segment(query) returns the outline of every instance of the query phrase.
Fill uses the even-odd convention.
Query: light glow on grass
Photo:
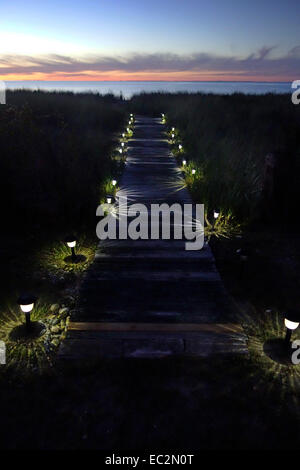
[[[53,365],[54,354],[58,345],[65,336],[67,325],[66,316],[61,316],[57,313],[56,318],[57,326],[54,341],[54,336],[51,332],[53,314],[51,314],[50,305],[37,301],[34,309],[31,314],[32,331],[28,333],[25,328],[24,321],[24,317],[19,310],[17,305],[11,302],[0,313],[0,338],[6,345],[6,367],[15,371],[18,375],[32,372],[39,372]]]
[[[165,181],[164,184],[165,187],[172,190],[173,194],[174,193],[178,192],[186,188],[187,186],[186,182],[184,178],[182,178],[180,169],[179,171],[178,169],[178,177],[172,181]]]
[[[214,236],[217,238],[223,237],[224,238],[231,238],[241,234],[242,232],[242,226],[238,223],[233,215],[229,212],[224,215],[221,211],[218,216],[213,223],[209,220],[207,209],[205,215],[205,235],[209,241],[212,236]]]
[[[70,256],[70,251],[66,244],[62,242],[54,242],[40,250],[36,256],[36,262],[42,270],[59,274],[61,272],[70,272],[79,273],[86,270],[93,260],[97,245],[97,241],[92,241],[84,237],[77,240],[77,253],[85,257],[85,261],[81,263],[68,263],[64,260]]]
[[[253,379],[256,389],[262,388],[266,389],[266,394],[272,393],[275,388],[279,386],[281,391],[281,400],[282,404],[288,403],[293,412],[299,415],[300,393],[300,364],[294,365],[290,360],[282,361],[272,358],[266,351],[266,344],[269,342],[279,340],[283,341],[285,334],[284,320],[283,315],[269,309],[264,312],[258,312],[249,304],[240,306],[235,304],[239,311],[238,321],[243,327],[248,339],[248,347],[250,355],[250,360],[255,364],[257,372]],[[300,338],[299,331],[295,335],[295,340]]]

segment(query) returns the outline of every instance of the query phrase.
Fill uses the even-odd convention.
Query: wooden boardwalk
[[[117,240],[100,242],[95,261],[87,274],[81,290],[80,302],[70,324],[67,338],[60,348],[59,354],[62,358],[117,357],[153,357],[171,354],[206,356],[217,353],[247,353],[246,339],[236,321],[234,308],[217,271],[213,255],[208,244],[198,251],[185,251],[185,240]],[[149,207],[153,203],[183,204],[192,202],[165,136],[165,130],[159,119],[137,116],[135,125],[134,136],[128,143],[128,156],[118,195],[127,197],[129,204],[142,203]]]

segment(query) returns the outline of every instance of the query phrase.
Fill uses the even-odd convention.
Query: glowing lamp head
[[[125,143],[123,141],[121,144],[121,147],[124,147],[125,145]]]
[[[285,324],[286,328],[290,329],[291,330],[295,330],[299,325],[299,323],[295,322],[293,322],[285,318]]]
[[[68,247],[73,248],[76,246],[76,241],[77,243],[76,237],[73,235],[68,235],[70,236],[66,237],[65,241]]]
[[[133,118],[133,114],[131,113],[130,112],[130,117]]]
[[[299,326],[300,320],[300,313],[294,310],[288,310],[284,315],[285,318],[284,321],[286,328],[290,330],[294,330]]]
[[[117,182],[114,178],[112,181],[112,185],[115,186],[116,186]]]
[[[176,131],[175,130],[175,127],[172,127],[172,132]]]
[[[184,166],[187,164],[186,160],[183,160],[182,163],[183,167]]]
[[[113,201],[114,197],[112,195],[108,195],[107,194],[106,199],[107,204],[111,204]]]
[[[24,294],[26,295],[21,295],[18,299],[18,303],[22,312],[27,313],[31,312],[37,299],[36,296]]]
[[[193,175],[197,172],[196,171],[195,169],[192,169],[192,173]]]
[[[182,149],[182,145],[180,143],[178,146],[179,151],[180,150]]]
[[[125,138],[125,133],[122,133],[122,138]]]
[[[215,209],[213,214],[215,219],[217,219],[219,217],[220,213],[220,212],[216,210]]]
[[[129,128],[126,129],[127,131],[128,134],[130,131],[130,129]]]
[[[172,138],[173,140],[175,136],[172,132]]]
[[[21,310],[25,313],[27,313],[31,312],[34,306],[34,303],[32,303],[27,305],[21,304],[20,306]]]
[[[118,148],[118,150],[121,155],[123,151],[121,147],[119,150]]]
[[[165,114],[163,113],[161,115],[163,119],[165,116]]]

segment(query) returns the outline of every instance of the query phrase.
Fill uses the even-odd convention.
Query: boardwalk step
[[[189,277],[206,274],[209,276],[218,272],[214,264],[210,258],[199,258],[195,260],[192,258],[183,258],[181,259],[169,257],[171,258],[147,258],[146,261],[142,258],[138,257],[132,259],[128,257],[119,257],[118,252],[106,250],[106,253],[99,253],[97,260],[91,268],[89,274],[90,278],[96,277],[98,272],[102,277],[104,271],[110,270],[113,274],[117,272],[123,272],[125,271],[130,275],[135,272],[148,272],[150,276],[154,272],[158,272],[165,273],[165,275],[176,273],[176,274]]]
[[[245,340],[245,336],[241,325],[234,323],[225,323],[221,324],[217,323],[178,323],[174,324],[164,323],[125,323],[110,323],[88,322],[70,322],[69,327],[69,331],[89,331],[118,332],[141,332],[178,333],[212,333],[216,335],[238,335]]]
[[[137,259],[169,259],[173,260],[176,259],[188,262],[190,260],[195,262],[195,258],[198,260],[202,260],[205,258],[201,256],[200,251],[176,251],[178,252],[163,250],[157,250],[153,251],[149,250],[140,250],[135,253],[133,250],[127,250],[123,252],[115,250],[115,253],[118,253],[113,257],[120,260],[134,257]],[[101,261],[106,257],[110,256],[110,254],[98,250],[95,257],[95,261]]]
[[[113,269],[109,266],[110,269],[103,269],[92,272],[89,277],[89,282],[98,282],[104,280],[108,280],[118,281],[129,280],[156,281],[172,281],[176,280],[178,281],[197,280],[201,282],[219,282],[220,278],[218,273],[213,271],[206,272],[204,271],[199,272],[195,271],[186,271],[177,269],[172,271],[157,271],[146,269],[129,269],[127,270]]]
[[[106,324],[101,330],[98,325],[92,325],[93,331],[90,324],[85,331],[82,326],[79,331],[77,323],[74,330],[69,331],[67,339],[60,347],[59,354],[61,358],[70,360],[109,357],[116,358],[120,357],[135,358],[158,358],[170,355],[191,356],[207,357],[216,354],[248,354],[246,338],[237,325],[203,325],[202,330],[196,325],[188,325],[180,331],[178,325],[173,325],[173,329],[168,325],[135,325],[131,324],[129,329],[126,325],[119,324],[113,332],[113,326]]]

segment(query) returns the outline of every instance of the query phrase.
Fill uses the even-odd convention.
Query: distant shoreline
[[[8,81],[4,82],[6,89],[11,90],[22,89],[48,91],[51,92],[60,91],[78,93],[97,93],[102,95],[111,94],[125,99],[129,99],[134,95],[142,93],[196,93],[229,95],[236,93],[262,95],[270,93],[279,94],[290,94],[292,91],[290,82],[257,82],[219,81],[215,82],[209,81],[65,81],[67,80],[59,81],[27,80],[25,81]]]
[[[33,83],[63,83],[61,82],[70,83],[239,83],[276,84],[289,84],[293,82],[289,81],[255,81],[241,80],[237,81],[229,80],[220,80],[216,81],[206,80],[208,81],[202,80],[166,80],[121,80],[117,81],[113,80],[55,80],[3,80],[4,82],[13,83],[22,83],[26,82]]]

